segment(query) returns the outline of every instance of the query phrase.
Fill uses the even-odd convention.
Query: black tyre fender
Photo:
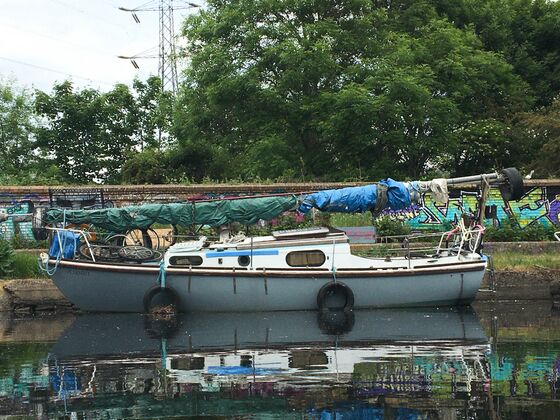
[[[154,285],[145,293],[143,301],[144,308],[146,313],[150,313],[152,310],[158,306],[173,305],[174,312],[178,312],[180,300],[178,295],[176,291],[172,288],[168,286],[162,288],[160,285]]]
[[[32,212],[33,213],[32,218],[32,232],[35,239],[39,241],[42,241],[47,239],[49,235],[49,231],[46,228],[46,208],[42,207],[35,207]]]
[[[342,335],[351,331],[355,322],[355,316],[353,311],[340,310],[334,311],[323,310],[318,312],[318,324],[322,333],[330,335]]]
[[[525,190],[524,192],[523,178],[517,168],[509,168],[503,169],[502,174],[506,182],[499,185],[500,192],[504,201],[513,201],[521,199],[523,197]]]
[[[339,282],[331,282],[322,286],[318,293],[317,298],[317,305],[320,311],[327,310],[326,303],[327,297],[331,295],[339,293],[343,293],[345,297],[345,303],[343,307],[343,311],[349,311],[353,309],[354,303],[354,295],[352,291],[346,284]]]

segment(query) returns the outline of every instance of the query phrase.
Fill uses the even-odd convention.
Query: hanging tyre
[[[162,288],[160,285],[155,285],[148,290],[144,296],[144,306],[146,313],[159,316],[163,316],[175,314],[179,312],[179,305],[180,301],[177,292],[172,288],[167,286]]]
[[[46,208],[42,207],[38,207],[33,209],[32,222],[32,232],[35,240],[42,241],[47,239],[49,234],[48,230],[46,228]]]
[[[502,175],[504,179],[503,183],[499,185],[500,192],[504,201],[513,201],[518,200],[522,198],[524,194],[524,190],[523,179],[519,171],[515,168],[507,168],[502,171]]]
[[[319,310],[337,309],[341,309],[345,311],[351,311],[354,305],[354,296],[352,291],[346,284],[339,282],[331,282],[322,286],[317,295],[317,303]]]

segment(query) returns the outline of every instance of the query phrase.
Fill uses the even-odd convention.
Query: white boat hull
[[[169,268],[165,274],[165,286],[176,292],[180,312],[263,311],[312,310],[319,308],[318,295],[322,287],[332,283],[343,284],[353,295],[353,308],[380,308],[467,304],[473,300],[480,286],[487,265],[483,260],[409,269],[351,269],[339,271],[303,269],[247,269]],[[68,299],[82,310],[100,312],[144,312],[146,308],[146,295],[154,288],[160,287],[160,271],[159,266],[91,263],[87,262],[61,260],[53,277],[54,282]]]

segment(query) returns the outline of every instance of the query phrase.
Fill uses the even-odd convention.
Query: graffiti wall
[[[17,236],[26,240],[32,240],[31,215],[33,208],[40,205],[53,207],[74,209],[111,207],[152,202],[163,202],[204,199],[245,194],[237,192],[214,195],[207,192],[203,193],[192,190],[187,186],[171,194],[160,191],[155,186],[138,191],[129,187],[84,189],[74,188],[48,188],[42,193],[28,194],[23,191],[16,193],[2,192],[0,186],[0,214],[6,215],[7,219],[0,223],[0,237],[10,240]],[[560,183],[552,186],[532,186],[527,188],[524,196],[519,201],[505,202],[496,188],[490,190],[485,213],[485,225],[500,227],[506,220],[513,219],[522,228],[538,223],[548,227],[560,227]],[[449,228],[450,224],[455,223],[463,212],[477,213],[479,191],[451,190],[449,203],[443,204],[436,204],[429,195],[423,197],[421,205],[402,211],[385,211],[384,215],[405,220],[414,230],[440,230]]]
[[[560,226],[560,187],[535,186],[528,189],[523,197],[517,201],[504,201],[498,189],[491,189],[486,205],[485,218],[485,224],[500,227],[507,219],[513,219],[523,228],[533,224],[538,223],[548,226]],[[447,227],[451,224],[456,222],[463,212],[477,213],[479,191],[452,191],[450,201],[445,204],[436,204],[429,195],[424,196],[421,205],[404,211],[388,211],[383,214],[405,220],[413,229],[434,230]]]

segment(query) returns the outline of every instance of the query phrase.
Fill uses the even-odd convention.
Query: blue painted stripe
[[[245,251],[226,251],[208,252],[205,254],[206,258],[230,257],[247,256],[253,255],[253,256],[276,255],[280,254],[278,250],[254,250],[251,254],[251,250]]]

